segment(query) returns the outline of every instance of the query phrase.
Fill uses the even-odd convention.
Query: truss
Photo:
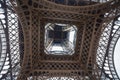
[[[119,80],[119,76],[117,75],[116,70],[114,66],[114,61],[112,56],[114,55],[114,48],[120,34],[120,25],[116,22],[120,22],[119,17],[120,19],[120,1],[118,0],[92,0],[85,2],[85,5],[75,4],[70,6],[68,0],[63,0],[67,2],[63,4],[60,2],[56,2],[52,0],[24,0],[26,1],[20,0],[11,0],[11,4],[9,0],[0,0],[0,9],[3,10],[0,14],[4,18],[0,18],[0,48],[1,56],[0,60],[1,64],[0,69],[0,79],[7,80],[63,80],[99,80],[105,80],[110,79],[115,80]],[[75,52],[73,55],[49,55],[44,52],[44,45],[45,25],[48,23],[56,23],[71,24],[76,26],[78,30],[77,34]],[[20,20],[19,24],[18,18]]]

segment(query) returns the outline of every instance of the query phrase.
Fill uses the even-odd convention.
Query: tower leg
[[[17,80],[27,80],[27,77],[25,75],[22,75],[18,76]]]

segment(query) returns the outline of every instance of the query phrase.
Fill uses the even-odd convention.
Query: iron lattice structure
[[[24,0],[26,1],[20,0],[11,0],[11,4],[9,0],[1,0],[0,3],[0,16],[1,14],[0,23],[0,51],[1,55],[0,60],[0,80],[56,80],[119,80],[116,70],[114,66],[114,62],[113,58],[115,45],[120,35],[120,0]],[[57,23],[75,25],[77,28],[77,33],[75,50],[74,54],[70,55],[60,55],[46,54],[44,50],[45,49],[44,45],[45,33],[45,25],[48,23]]]

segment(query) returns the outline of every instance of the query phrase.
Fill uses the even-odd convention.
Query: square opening
[[[65,24],[53,23],[55,24],[51,23],[49,23],[45,25],[45,35],[44,44],[45,50],[44,50],[46,54],[62,55],[70,55],[74,54],[75,50],[74,52],[76,40],[77,29],[75,25]]]

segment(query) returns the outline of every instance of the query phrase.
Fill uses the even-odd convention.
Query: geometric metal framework
[[[74,25],[62,24],[55,23],[55,24],[48,23],[45,27],[45,39],[44,43],[45,51],[47,54],[62,55],[70,55],[74,54],[75,51],[74,51],[76,40],[76,36],[77,30],[75,26]]]
[[[0,3],[0,64],[0,80],[119,80],[119,76],[117,75],[116,70],[114,66],[114,62],[113,58],[115,45],[120,35],[120,25],[118,24],[120,16],[120,0],[1,0]],[[48,31],[50,33],[46,33],[47,31],[46,24],[56,24],[58,26],[66,27],[62,25],[71,25],[75,27],[76,34],[73,46],[75,47],[71,48],[71,45],[69,49],[73,49],[72,55],[67,55],[62,52],[58,55],[50,54],[46,53],[45,49],[47,48],[45,44],[50,45],[49,40],[47,44],[46,40],[47,40],[46,36],[53,38],[55,40],[54,44],[62,43],[60,41],[64,39],[68,39],[68,34],[71,30],[66,31],[55,29],[54,32],[50,32],[50,28]],[[60,35],[62,33],[64,37]],[[61,47],[64,48],[66,47]]]
[[[120,18],[120,14],[118,14],[114,19],[114,20],[110,22],[104,30],[102,34],[99,42],[99,46],[97,50],[97,60],[98,64],[102,71],[101,73],[101,77],[102,76],[104,77],[101,79],[105,80],[103,79],[107,80],[106,79],[118,80],[120,79],[116,72],[116,70],[114,64],[114,56],[113,58],[114,54],[114,51],[116,43],[120,35],[120,25],[118,24],[120,21],[120,20],[117,20]]]
[[[116,53],[116,48],[120,48],[118,47],[117,46],[118,42],[119,44],[120,32],[120,17],[119,15],[116,19],[115,24],[114,22],[114,27],[115,31],[111,41],[110,48],[112,50],[109,50],[109,54],[111,54],[111,56],[109,56],[112,61],[109,63],[112,63],[110,67],[114,67],[115,65],[116,72],[118,72],[120,71],[116,69],[118,68],[118,67],[116,63],[117,61],[116,60],[116,56],[115,58],[116,54],[118,57],[119,53]],[[119,72],[118,75],[116,76],[120,76]],[[112,72],[113,75],[115,72]]]
[[[19,70],[20,66],[19,61],[20,63],[19,52],[20,54],[19,47],[19,33],[18,28],[19,30],[18,23],[17,15],[16,15],[14,10],[13,9],[12,5],[11,5],[9,0],[0,0],[0,49],[1,47],[0,52],[0,80],[16,80]]]

